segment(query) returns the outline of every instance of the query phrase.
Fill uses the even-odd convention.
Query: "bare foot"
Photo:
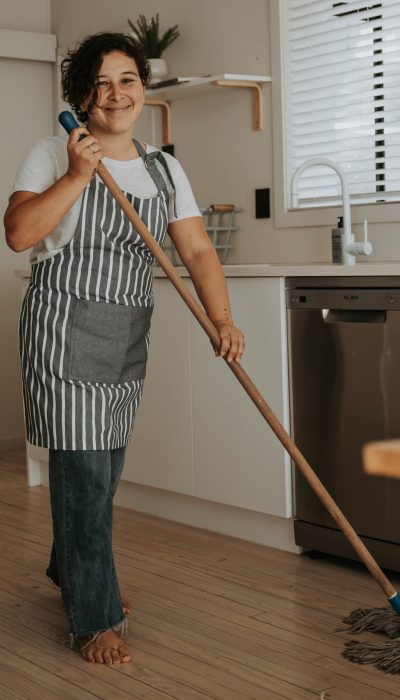
[[[109,630],[100,634],[98,638],[89,643],[87,637],[82,637],[77,640],[78,644],[81,648],[81,653],[84,659],[90,662],[104,663],[110,665],[130,662],[132,658],[126,645],[114,630]]]
[[[121,600],[124,614],[127,615],[129,615],[131,611],[131,606],[129,601],[127,597],[122,595],[121,596]]]

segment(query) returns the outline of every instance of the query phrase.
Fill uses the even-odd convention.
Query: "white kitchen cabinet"
[[[213,501],[283,517],[291,517],[291,476],[290,461],[279,441],[224,361],[216,358],[208,351],[209,342],[194,317],[191,321],[192,366],[193,434],[195,477],[195,496]],[[246,344],[243,366],[274,412],[288,431],[288,401],[284,280],[277,278],[229,278],[228,285],[235,323],[245,334]]]
[[[150,357],[144,394],[138,414],[134,436],[128,448],[124,478],[142,484],[238,507],[285,517],[291,516],[290,463],[281,445],[223,360],[214,356],[209,340],[167,279],[155,279],[156,310],[153,317]],[[228,284],[236,323],[245,332],[247,344],[243,365],[287,429],[288,401],[287,396],[284,288],[283,278],[230,278]]]

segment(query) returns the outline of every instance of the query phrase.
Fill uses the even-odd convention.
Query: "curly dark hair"
[[[140,45],[128,34],[112,32],[101,32],[87,37],[68,53],[61,63],[61,79],[62,97],[73,109],[80,122],[86,124],[88,120],[88,114],[96,102],[97,96],[96,81],[104,55],[115,51],[119,51],[134,59],[136,63],[141,81],[145,87],[149,84],[151,77],[150,65],[144,54]],[[92,92],[92,98],[85,112],[81,110],[81,105]]]

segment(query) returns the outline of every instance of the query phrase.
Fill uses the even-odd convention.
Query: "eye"
[[[127,84],[135,82],[133,78],[124,78],[122,81],[123,84]]]
[[[96,85],[100,87],[103,87],[108,85],[107,81],[103,80],[100,80],[96,82]]]

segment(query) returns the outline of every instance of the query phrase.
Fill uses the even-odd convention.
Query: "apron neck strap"
[[[135,139],[133,139],[133,141],[138,152],[141,158],[145,161],[146,161],[147,154],[145,150],[142,146],[140,142]]]
[[[165,188],[165,181],[159,172],[155,165],[155,160],[159,161],[172,187],[174,200],[174,214],[177,219],[176,204],[176,192],[174,182],[166,161],[166,160],[161,151],[154,151],[150,153],[146,153],[139,141],[133,139],[135,145],[139,154],[143,161],[147,170],[154,181],[159,191]],[[159,181],[160,175],[164,188],[161,184],[160,179]]]

